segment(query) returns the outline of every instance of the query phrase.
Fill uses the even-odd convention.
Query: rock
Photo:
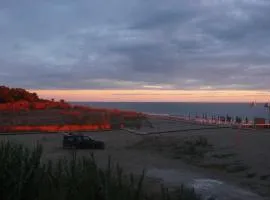
[[[226,171],[230,173],[235,173],[244,171],[248,169],[248,166],[247,166],[243,164],[233,164],[235,165],[231,165],[226,168]]]
[[[265,174],[267,175],[262,175],[260,176],[260,180],[267,180],[270,176],[270,174]]]
[[[252,178],[256,176],[256,173],[254,172],[248,172],[246,176],[248,178]]]

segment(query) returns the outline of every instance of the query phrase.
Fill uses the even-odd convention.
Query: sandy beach
[[[192,186],[206,197],[213,196],[219,199],[262,199],[270,197],[270,156],[268,152],[270,151],[270,136],[269,131],[228,129],[208,129],[185,131],[189,129],[203,128],[205,126],[188,124],[181,122],[176,122],[160,120],[150,120],[155,128],[142,128],[142,130],[136,130],[144,133],[161,130],[165,133],[159,134],[144,135],[137,135],[124,130],[101,132],[94,132],[84,133],[95,139],[104,141],[106,145],[106,150],[77,150],[78,155],[87,155],[91,152],[94,152],[99,165],[105,168],[110,155],[114,163],[119,163],[127,173],[131,172],[139,175],[145,168],[148,179],[147,183],[152,190],[159,189],[159,183],[163,183],[169,187],[177,187],[182,183]],[[0,136],[1,141],[6,140],[21,143],[27,146],[32,146],[39,142],[44,146],[44,158],[53,160],[59,157],[70,156],[70,150],[62,150],[62,135],[58,133],[54,134],[9,135],[4,135]],[[166,130],[180,130],[175,132],[166,133]]]

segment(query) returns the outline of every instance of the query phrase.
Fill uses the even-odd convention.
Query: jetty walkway
[[[171,115],[153,114],[144,114],[150,119],[155,119],[166,120],[183,122],[192,124],[209,126],[213,126],[217,128],[230,128],[249,129],[270,129],[270,123],[257,123],[253,121],[250,120],[246,122],[243,119],[241,123],[237,122],[234,120],[227,121],[225,120],[211,119],[196,117],[176,116]]]

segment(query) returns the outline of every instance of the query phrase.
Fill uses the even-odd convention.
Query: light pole
[[[268,115],[268,125],[270,122],[270,104],[269,103],[265,103],[264,107],[267,109]]]
[[[268,125],[269,127],[270,119],[270,108],[268,103],[268,109],[267,107],[268,113]]]
[[[251,108],[254,108],[256,105],[256,101],[253,101],[251,104]],[[252,112],[253,117],[253,121],[252,122],[254,127],[255,124],[254,120],[255,120],[254,112]]]

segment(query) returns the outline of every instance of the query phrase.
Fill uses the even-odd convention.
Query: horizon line
[[[247,104],[251,104],[253,103],[252,101],[250,102],[242,101],[244,102],[234,101],[236,102],[228,101],[230,102],[210,101],[189,101],[191,102],[185,101],[68,101],[66,102],[75,103],[222,103],[235,104],[235,103],[239,104],[243,104],[243,103]],[[267,102],[260,101],[262,102],[256,102],[256,104],[264,104],[268,102],[266,101]]]

